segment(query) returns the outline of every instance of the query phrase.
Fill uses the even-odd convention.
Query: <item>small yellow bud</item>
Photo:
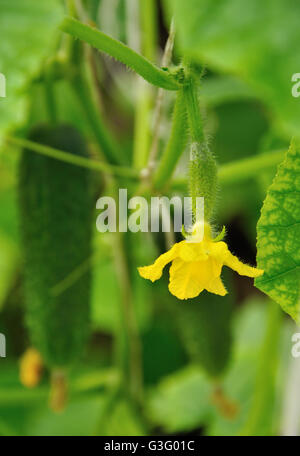
[[[37,350],[33,348],[28,348],[25,352],[21,358],[20,363],[20,380],[23,385],[29,388],[33,388],[33,387],[37,386],[41,378],[43,369],[43,361],[40,354]]]

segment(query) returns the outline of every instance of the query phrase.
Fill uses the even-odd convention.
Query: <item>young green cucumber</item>
[[[41,354],[46,364],[53,369],[68,367],[78,359],[86,343],[89,331],[90,281],[90,273],[88,269],[82,274],[77,274],[76,280],[67,280],[89,259],[91,252],[92,200],[90,188],[90,172],[86,169],[34,153],[29,150],[24,150],[20,162],[19,186],[20,226],[24,257],[26,316],[29,333],[33,344]],[[33,128],[29,140],[80,156],[87,156],[86,144],[78,131],[71,126],[66,125],[52,126],[46,125]],[[56,287],[65,280],[66,287]]]

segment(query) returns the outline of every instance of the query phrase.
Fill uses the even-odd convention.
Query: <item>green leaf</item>
[[[224,435],[237,436],[245,431],[245,426],[249,419],[249,414],[254,401],[256,405],[258,397],[255,393],[257,386],[257,382],[263,378],[263,386],[265,395],[261,397],[259,405],[263,405],[259,419],[260,431],[268,435],[273,433],[273,422],[274,418],[278,419],[278,410],[275,406],[276,401],[280,401],[280,407],[282,402],[282,392],[281,387],[286,381],[282,379],[278,380],[279,371],[274,372],[274,359],[281,363],[288,358],[290,347],[290,330],[287,341],[282,339],[282,334],[286,329],[286,325],[281,325],[280,334],[275,340],[269,337],[271,344],[266,347],[266,340],[268,323],[267,300],[255,297],[246,301],[236,313],[234,321],[234,334],[235,342],[234,357],[223,384],[223,389],[226,395],[237,407],[237,414],[233,419],[223,416],[216,408],[214,417],[209,424],[208,434],[217,436]],[[269,365],[267,373],[262,362],[267,349],[272,354],[264,360]],[[274,375],[276,375],[276,386],[279,390],[274,391]],[[282,352],[282,357],[278,352],[278,343]],[[257,430],[253,428],[253,435],[257,435]],[[277,306],[271,301],[270,305]]]
[[[61,20],[62,14],[61,2],[58,0],[53,0],[50,2],[38,2],[34,0],[1,0],[0,7],[0,28],[1,32],[0,51],[0,72],[3,73],[6,79],[6,98],[0,98],[0,133],[5,132],[9,128],[15,127],[23,123],[27,109],[26,90],[26,85],[31,78],[38,74],[43,57],[47,57],[54,42],[54,33],[56,28]]]
[[[300,3],[293,0],[252,0],[245,5],[245,0],[220,0],[216,1],[206,0],[167,0],[171,16],[175,15],[178,33],[179,44],[183,53],[208,64],[211,68],[237,75],[251,86],[275,113],[275,119],[280,127],[290,134],[299,135],[298,120],[300,116],[300,104],[298,99],[292,97],[291,91],[292,87],[291,76],[299,70],[299,44],[300,32],[298,20],[300,12]]]
[[[300,282],[300,206],[299,202],[300,188],[300,150],[296,143],[292,142],[283,162],[279,167],[276,175],[267,193],[257,227],[258,238],[257,247],[257,266],[265,271],[263,276],[256,279],[255,283],[258,288],[267,294],[273,299],[300,324],[300,296],[299,292]]]
[[[256,378],[260,367],[259,362],[266,332],[267,324],[267,312],[266,299],[251,298],[236,312],[233,323],[235,346],[233,352],[233,358],[221,384],[226,398],[237,406],[237,414],[233,417],[223,416],[213,401],[214,384],[209,382],[206,374],[199,366],[192,364],[169,375],[151,389],[147,398],[146,410],[149,420],[161,427],[167,432],[172,433],[180,431],[191,431],[195,433],[195,429],[205,426],[204,433],[211,435],[239,435],[244,427],[248,417],[254,396]],[[280,346],[280,354],[275,347],[271,359],[278,359],[281,371],[276,373],[276,399],[268,394],[264,400],[265,409],[260,423],[264,431],[268,425],[269,434],[273,427],[273,420],[279,421],[278,404],[282,405],[282,389],[285,384],[285,376],[282,374],[287,372],[286,366],[290,349],[290,338],[291,330],[289,320],[281,326],[278,342]],[[269,372],[264,382],[269,381]]]
[[[207,417],[211,415],[211,408],[212,404],[211,399],[212,389],[202,369],[197,366],[191,365],[167,377],[160,383],[158,387],[152,390],[149,396],[147,409],[147,413],[151,421],[164,427],[167,432],[185,431],[192,430],[204,423]]]

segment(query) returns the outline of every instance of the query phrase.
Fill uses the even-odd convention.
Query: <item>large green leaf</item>
[[[198,428],[207,426],[203,432],[213,435],[239,435],[247,420],[252,404],[256,383],[256,379],[259,373],[261,353],[263,346],[268,320],[266,300],[254,298],[246,302],[236,313],[233,323],[235,346],[233,353],[233,358],[221,384],[224,394],[228,401],[237,407],[236,416],[224,416],[213,400],[214,383],[210,381],[202,368],[196,365],[190,365],[171,374],[159,382],[157,386],[151,389],[147,399],[147,415],[150,421],[162,427],[166,432],[173,433],[180,431],[194,431]],[[266,409],[260,418],[260,426],[270,434],[273,428],[272,421],[275,413],[274,404],[274,397],[268,393],[263,399],[263,403]],[[287,355],[290,349],[290,328],[287,336],[283,341],[280,333],[279,341],[282,352],[280,363],[287,360]],[[273,371],[271,381],[269,372],[264,381],[273,392]],[[278,348],[274,347],[273,359],[278,356]],[[276,401],[278,396],[281,400],[282,390],[276,392]],[[280,329],[286,331],[286,324]],[[279,385],[285,384],[283,379]]]
[[[26,85],[28,81],[38,73],[43,58],[47,56],[55,41],[55,30],[61,19],[62,13],[61,2],[58,0],[45,1],[27,0],[1,0],[0,5],[0,72],[6,77],[6,98],[0,98],[0,134],[9,128],[17,126],[23,122],[27,107],[26,98]]]
[[[236,313],[234,325],[234,334],[236,342],[233,362],[224,380],[223,387],[225,393],[237,406],[237,415],[232,419],[215,412],[215,419],[210,423],[208,431],[209,435],[237,435],[246,434],[249,429],[249,414],[251,414],[251,435],[267,435],[274,434],[280,418],[278,411],[278,403],[282,404],[282,388],[286,381],[286,363],[289,359],[291,327],[288,320],[280,326],[280,334],[276,333],[275,340],[271,337],[275,332],[269,330],[271,305],[276,314],[276,304],[265,299],[251,298]],[[261,412],[253,422],[253,406]],[[263,365],[262,362],[267,351],[269,352]],[[276,359],[279,365],[273,366]],[[266,338],[269,338],[269,344],[266,344]],[[284,365],[284,376],[282,370]],[[275,369],[280,367],[280,371]]]
[[[283,309],[293,317],[298,324],[300,324],[300,295],[299,291],[300,285],[300,171],[300,150],[293,141],[267,193],[257,227],[258,237],[257,247],[258,251],[257,258],[258,267],[264,270],[264,275],[255,281],[257,287],[281,305]]]
[[[151,421],[164,427],[167,432],[172,432],[192,430],[204,423],[211,414],[211,400],[212,388],[200,366],[191,365],[167,377],[160,383],[156,389],[153,389],[149,395],[148,402],[147,413]]]
[[[166,0],[171,14],[175,15],[178,30],[179,44],[184,53],[208,64],[211,68],[238,75],[253,88],[256,92],[268,105],[275,114],[276,122],[287,132],[299,136],[300,103],[298,99],[292,97],[291,92],[292,85],[291,76],[299,71],[299,63],[300,51],[299,47],[300,31],[298,18],[300,13],[300,3],[296,0],[250,0],[246,2],[242,0]]]

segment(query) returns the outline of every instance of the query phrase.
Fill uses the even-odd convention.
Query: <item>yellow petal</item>
[[[225,260],[229,252],[228,248],[226,243],[222,241],[218,242],[211,242],[209,246],[210,256],[215,259],[224,264],[224,260]]]
[[[204,249],[204,242],[200,243],[183,241],[178,244],[179,245],[180,244],[179,250],[178,252],[181,259],[186,262],[195,261],[199,261],[206,260],[208,257]]]
[[[208,261],[196,262],[185,262],[180,258],[176,258],[173,262],[170,271],[169,291],[175,296],[180,299],[189,299],[198,296],[205,287],[205,284],[210,280],[210,276],[207,266]]]
[[[178,244],[174,244],[174,245],[170,250],[163,254],[158,257],[154,263],[154,264],[148,266],[140,267],[139,266],[138,271],[141,277],[151,280],[153,282],[159,279],[162,275],[163,268],[176,257],[178,250],[178,245],[182,243],[180,243]]]
[[[226,256],[224,259],[224,264],[237,272],[241,275],[252,277],[257,277],[261,276],[264,272],[263,270],[252,267],[245,264],[241,262],[238,258],[231,254],[228,249],[228,251]]]
[[[205,286],[206,290],[212,293],[223,296],[227,294],[227,291],[224,286],[220,277],[217,277],[210,282],[209,286]]]

